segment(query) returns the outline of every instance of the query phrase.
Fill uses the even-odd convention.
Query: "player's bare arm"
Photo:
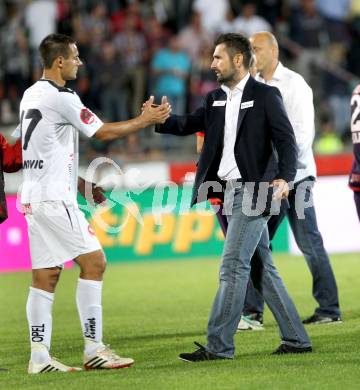
[[[162,104],[158,106],[153,106],[154,98],[153,96],[143,104],[141,115],[129,120],[120,122],[104,123],[102,127],[93,135],[98,139],[108,141],[123,137],[128,135],[148,126],[159,123],[164,123],[171,113],[171,107],[167,101],[162,102]]]

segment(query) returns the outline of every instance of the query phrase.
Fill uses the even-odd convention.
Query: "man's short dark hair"
[[[252,56],[251,44],[248,38],[241,34],[233,33],[227,33],[219,36],[215,41],[215,46],[223,43],[226,47],[230,56],[233,58],[236,54],[241,53],[243,56],[243,63],[245,68],[248,70]]]
[[[67,59],[70,53],[69,45],[76,43],[74,39],[66,35],[60,34],[50,34],[43,39],[39,47],[39,50],[42,62],[45,68],[51,68],[54,61],[57,57],[62,56]]]

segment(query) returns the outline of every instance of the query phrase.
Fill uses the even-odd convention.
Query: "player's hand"
[[[79,177],[78,180],[78,190],[83,197],[92,205],[95,205],[100,204],[106,201],[106,197],[104,195],[104,190],[102,187],[98,186],[94,183],[89,182],[84,180],[83,178]]]
[[[289,186],[287,182],[285,180],[281,179],[276,179],[271,182],[270,187],[275,187],[275,189],[273,195],[273,200],[280,200],[288,197],[289,193]]]
[[[104,194],[105,190],[101,187],[96,185],[97,184],[92,183],[92,195],[93,199],[96,204],[100,204],[106,201],[106,198]]]
[[[171,113],[171,107],[167,100],[165,96],[162,97],[161,105],[154,104],[154,97],[152,96],[142,105],[142,119],[148,123],[148,125],[164,123],[169,117]]]

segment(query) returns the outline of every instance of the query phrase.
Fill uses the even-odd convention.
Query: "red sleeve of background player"
[[[197,132],[196,135],[202,137],[204,137],[204,132]]]
[[[0,134],[0,143],[2,151],[2,162],[4,172],[16,172],[22,168],[22,152],[21,139],[17,140],[15,144],[11,145],[8,143],[3,135]]]

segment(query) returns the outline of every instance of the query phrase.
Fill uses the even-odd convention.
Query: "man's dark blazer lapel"
[[[211,126],[215,131],[216,129],[216,140],[217,142],[214,142],[214,146],[218,144],[219,140],[222,145],[224,135],[225,117],[226,108],[226,104],[222,106],[213,106],[211,107],[214,111],[216,115],[212,116],[216,122]],[[227,101],[227,96],[225,92],[221,88],[216,91],[214,98],[214,101],[210,104],[212,104],[216,101]]]
[[[254,100],[253,89],[254,83],[254,79],[250,76],[245,86],[243,93],[241,102],[240,107],[237,125],[237,138],[241,133],[240,129],[244,118],[247,112],[252,107],[241,109],[241,104],[249,101]]]

